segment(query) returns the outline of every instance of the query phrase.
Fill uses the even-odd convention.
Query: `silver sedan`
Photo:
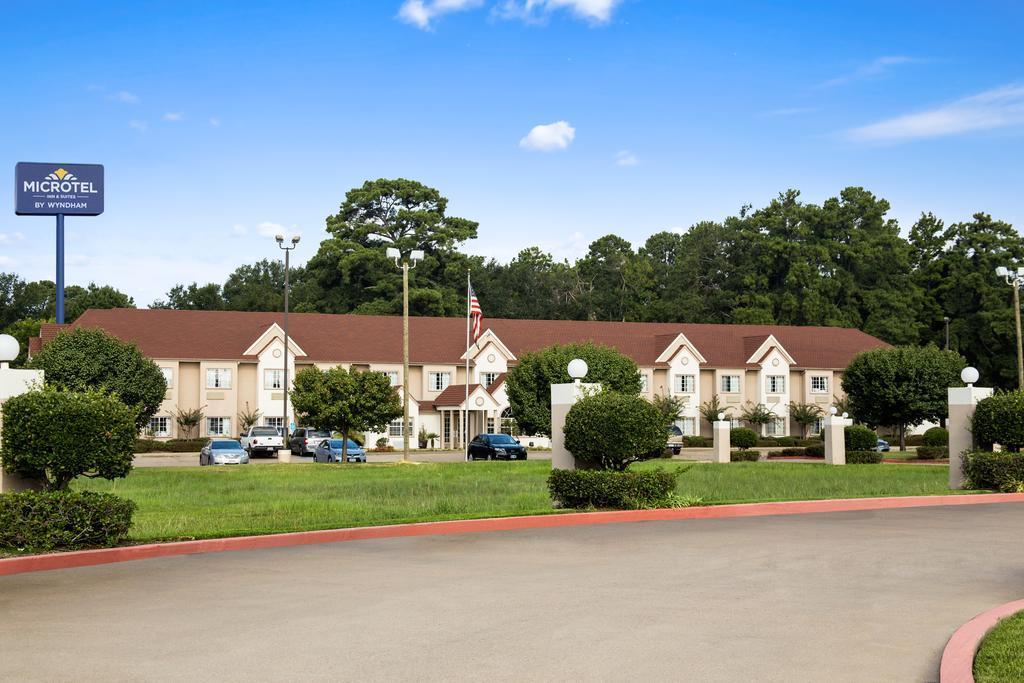
[[[214,438],[210,440],[203,448],[200,453],[200,465],[249,464],[249,455],[243,448],[238,440]]]

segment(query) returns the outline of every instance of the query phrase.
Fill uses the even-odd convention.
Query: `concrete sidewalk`
[[[958,626],[988,607],[1024,596],[1024,545],[1010,541],[1024,532],[1024,504],[987,505],[719,520],[662,522],[383,540],[171,558],[0,578],[0,659],[5,677],[15,680],[221,679],[226,680],[675,680],[702,681],[935,681],[942,646]]]

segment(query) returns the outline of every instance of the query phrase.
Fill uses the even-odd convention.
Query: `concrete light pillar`
[[[969,367],[962,371],[961,378],[968,386],[960,388],[948,388],[948,418],[947,422],[949,459],[949,487],[954,490],[963,488],[962,458],[963,452],[973,448],[973,436],[971,430],[971,422],[977,403],[993,394],[993,389],[972,386],[978,378],[977,370]]]
[[[723,463],[727,463],[731,461],[730,453],[731,445],[730,441],[731,437],[731,425],[730,421],[720,419],[712,423],[713,437],[713,448],[714,462]]]
[[[13,369],[9,368],[9,361],[13,361],[19,354],[19,343],[9,335],[0,335],[0,434],[2,434],[2,405],[7,399],[29,391],[35,386],[42,386],[44,375],[42,370]],[[22,478],[15,475],[6,474],[0,465],[0,492],[11,492],[30,489],[39,488],[39,483],[32,480]]]
[[[551,384],[551,456],[552,469],[564,469],[571,470],[576,468],[575,459],[565,447],[564,430],[565,421],[568,413],[572,406],[584,396],[600,391],[600,384],[581,383],[581,379],[586,376],[588,369],[587,365],[582,359],[575,359],[569,363],[569,375],[576,381],[568,384]]]
[[[825,418],[823,434],[825,457],[826,464],[841,465],[846,465],[845,440],[845,427],[852,425],[852,420],[833,414]]]

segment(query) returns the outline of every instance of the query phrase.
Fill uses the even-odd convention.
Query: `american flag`
[[[469,308],[472,326],[472,337],[474,341],[479,337],[482,331],[482,326],[483,316],[482,309],[471,285],[469,287]]]

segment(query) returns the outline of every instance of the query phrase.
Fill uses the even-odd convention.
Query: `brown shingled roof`
[[[707,367],[745,368],[751,336],[762,340],[771,333],[795,360],[798,368],[845,368],[856,353],[887,344],[859,330],[846,328],[676,323],[651,323],[485,319],[485,323],[516,356],[559,343],[590,341],[616,348],[643,366],[652,366],[670,339],[682,331],[708,361]],[[136,342],[145,354],[156,359],[244,359],[243,353],[273,322],[283,325],[282,313],[219,311],[187,311],[152,309],[89,309],[71,326],[101,328],[120,338]],[[402,355],[401,317],[293,313],[289,317],[291,335],[307,354],[306,361],[366,363],[395,362]],[[410,319],[410,360],[416,364],[432,363],[459,364],[465,349],[465,321],[461,318],[414,317]],[[57,333],[44,324],[43,342]]]

